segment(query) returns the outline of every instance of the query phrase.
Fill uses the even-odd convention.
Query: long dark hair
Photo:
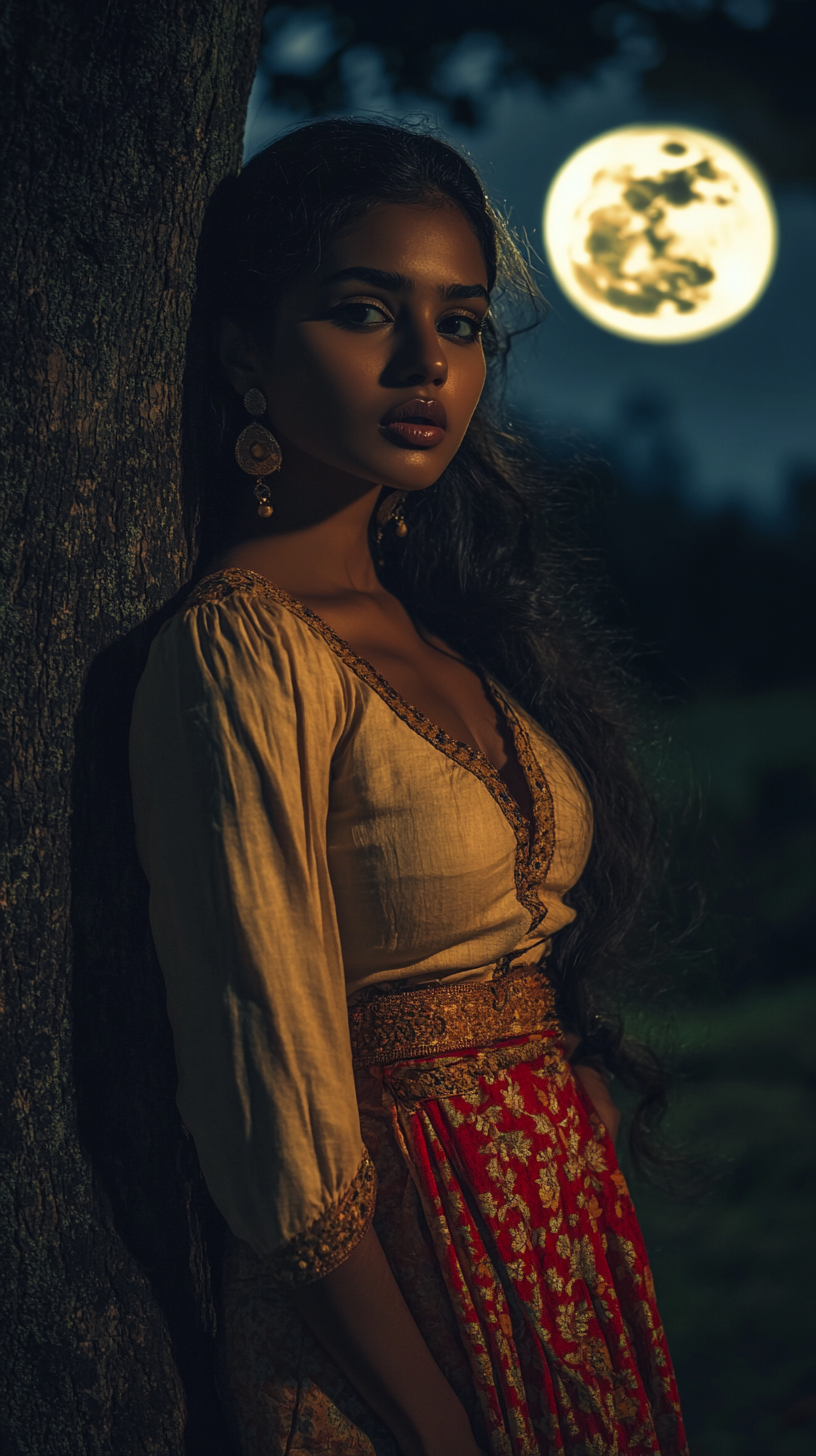
[[[202,238],[199,302],[202,357],[194,425],[203,471],[203,560],[223,537],[246,482],[234,463],[233,442],[245,420],[240,400],[222,379],[216,362],[215,329],[219,316],[231,316],[250,328],[268,328],[279,295],[304,268],[316,266],[327,241],[377,203],[413,203],[443,197],[460,208],[482,247],[494,303],[484,333],[489,381],[462,446],[434,488],[406,498],[407,538],[386,535],[381,576],[420,626],[438,635],[474,666],[498,680],[565,750],[585,780],[594,810],[594,842],[586,870],[570,896],[578,914],[573,925],[557,934],[549,963],[563,1022],[583,1038],[579,1058],[601,1064],[640,1096],[628,1133],[635,1161],[648,1171],[663,1162],[654,1131],[665,1104],[665,1076],[655,1055],[623,1035],[622,1005],[651,972],[642,934],[657,855],[654,814],[632,757],[631,694],[625,675],[592,611],[589,557],[574,543],[569,516],[570,498],[539,456],[502,418],[502,379],[512,336],[541,316],[544,304],[532,272],[505,221],[492,208],[468,159],[425,128],[341,117],[294,128],[254,157],[238,176],[225,180],[212,202]]]

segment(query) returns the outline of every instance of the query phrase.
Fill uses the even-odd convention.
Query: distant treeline
[[[705,514],[689,507],[679,489],[633,487],[610,463],[580,467],[594,486],[588,532],[607,577],[605,612],[634,648],[634,666],[645,685],[656,693],[658,718],[663,724],[661,787],[677,814],[674,863],[678,877],[701,884],[708,908],[698,935],[700,974],[682,971],[690,988],[715,995],[812,974],[816,936],[816,473],[801,473],[791,479],[785,511],[772,527],[735,508]]]
[[[785,515],[771,528],[735,507],[709,514],[691,510],[677,491],[632,489],[608,467],[598,467],[597,525],[595,531],[611,586],[609,609],[640,647],[639,669],[658,690],[687,698],[710,693],[741,693],[816,683],[816,473],[802,473],[791,480]]]

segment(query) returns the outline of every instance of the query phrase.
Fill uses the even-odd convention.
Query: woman
[[[639,1231],[610,1140],[618,1119],[603,1074],[615,1068],[636,1083],[642,1071],[598,1010],[638,896],[650,827],[597,659],[564,617],[571,590],[554,576],[557,552],[535,535],[536,481],[483,394],[488,367],[500,364],[506,344],[490,311],[495,296],[536,290],[467,161],[434,137],[380,123],[341,120],[311,124],[274,143],[223,189],[204,238],[203,295],[215,322],[211,478],[227,514],[216,561],[156,641],[137,698],[132,732],[135,811],[179,1066],[179,1107],[228,1230],[223,1296],[224,1399],[242,1452],[441,1456],[685,1451],[676,1392]]]

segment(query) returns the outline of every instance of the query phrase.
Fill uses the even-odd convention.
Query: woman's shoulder
[[[312,623],[313,613],[269,580],[250,570],[230,568],[209,574],[193,586],[174,615],[161,628],[151,648],[149,669],[160,670],[160,663],[174,674],[192,672],[219,679],[247,675],[253,677],[282,676],[289,681],[303,674],[325,680],[336,661]]]
[[[167,627],[178,636],[227,633],[231,636],[246,634],[289,646],[292,650],[310,655],[316,652],[322,656],[326,652],[320,633],[314,629],[319,620],[311,610],[268,579],[253,570],[232,567],[210,573],[193,586]]]
[[[257,615],[260,621],[279,623],[281,627],[293,627],[297,635],[302,635],[301,628],[309,625],[314,613],[269,579],[250,569],[229,567],[208,574],[191,587],[176,615],[181,620],[202,608],[217,607],[216,615]]]

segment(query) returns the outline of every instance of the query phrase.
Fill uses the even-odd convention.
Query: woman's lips
[[[387,435],[393,440],[414,449],[418,448],[422,449],[431,448],[441,443],[446,438],[446,431],[437,426],[411,421],[399,421],[383,427]]]
[[[447,423],[446,410],[438,401],[416,397],[392,408],[382,419],[381,426],[393,442],[412,449],[427,449],[435,447],[445,439]]]

